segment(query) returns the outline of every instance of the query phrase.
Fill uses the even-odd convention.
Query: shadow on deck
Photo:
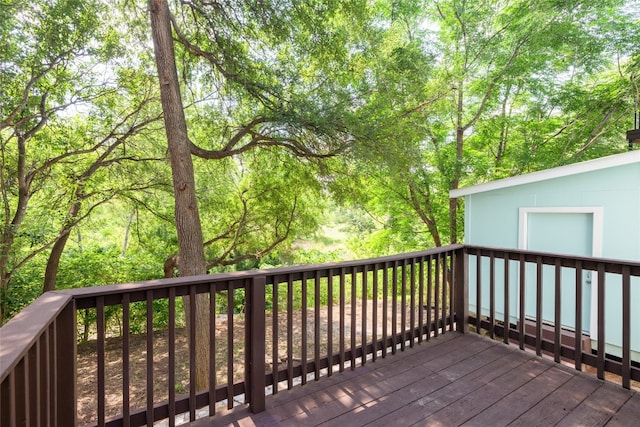
[[[449,333],[375,362],[299,387],[267,397],[265,413],[252,414],[245,405],[207,419],[201,419],[188,425],[193,427],[230,425],[237,426],[347,426],[436,425],[497,426],[501,425],[542,426],[560,425],[565,426],[633,426],[640,420],[640,394],[600,380],[574,369],[474,334]]]

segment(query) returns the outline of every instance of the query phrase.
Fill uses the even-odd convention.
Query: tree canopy
[[[167,3],[188,155],[193,164],[192,183],[202,235],[203,271],[211,272],[297,262],[295,242],[314,237],[331,211],[341,213],[356,256],[368,256],[448,244],[462,239],[462,205],[448,197],[450,189],[605,155],[625,150],[624,131],[629,129],[639,102],[640,38],[640,5],[637,0],[580,1],[477,0],[401,1],[371,0],[319,1],[193,0]],[[108,0],[3,1],[0,10],[0,188],[3,215],[0,224],[0,323],[46,290],[129,281],[179,274],[175,170],[163,125],[168,117],[161,101],[162,76],[157,70],[148,4]]]

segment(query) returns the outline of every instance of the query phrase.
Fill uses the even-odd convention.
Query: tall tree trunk
[[[450,190],[458,189],[462,172],[463,153],[464,141],[464,133],[466,128],[463,126],[464,98],[463,91],[464,83],[461,79],[458,83],[458,89],[456,125],[456,153],[453,176],[450,182]],[[455,198],[449,198],[449,211],[450,223],[449,227],[450,235],[450,243],[453,244],[457,243],[458,237],[458,222],[457,218],[458,212],[459,200]]]
[[[462,158],[464,139],[464,129],[458,128],[456,132],[456,144],[457,148],[453,176],[450,183],[450,190],[458,189],[460,184]],[[450,236],[450,244],[455,244],[458,240],[458,212],[459,200],[456,198],[449,198]]]
[[[181,276],[199,275],[206,273],[203,239],[196,196],[194,171],[182,102],[176,65],[169,10],[167,0],[149,0],[149,7],[155,56],[160,86],[161,99],[171,164],[175,199],[175,221],[179,250],[179,271]],[[207,387],[209,358],[208,349],[208,299],[206,294],[200,294],[196,302],[196,325],[187,326],[196,330],[196,376],[198,389],[203,389]],[[189,311],[193,309],[185,299],[188,320]]]

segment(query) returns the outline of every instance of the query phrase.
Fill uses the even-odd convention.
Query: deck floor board
[[[495,341],[472,334],[449,333],[386,357],[328,377],[267,397],[267,411],[252,415],[245,405],[190,423],[191,427],[218,426],[376,426],[385,427],[393,425],[491,426],[568,426],[577,425],[600,426],[632,426],[640,420],[640,394],[597,379],[589,375]]]
[[[634,393],[612,417],[610,421],[608,422],[607,427],[620,427],[635,426],[639,425],[640,415],[640,393]]]

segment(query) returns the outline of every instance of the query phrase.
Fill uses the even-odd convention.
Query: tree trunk
[[[59,233],[59,237],[55,242],[51,250],[47,263],[44,278],[43,289],[42,293],[55,290],[57,278],[57,274],[60,260],[71,232],[72,228],[65,223]],[[69,208],[68,217],[70,219],[76,219],[81,207],[81,202],[77,201]]]
[[[450,190],[454,190],[459,188],[462,171],[461,167],[463,159],[464,129],[459,127],[456,132],[456,156],[453,175],[450,184]],[[458,221],[457,217],[458,213],[459,199],[455,198],[449,198],[450,234],[450,244],[454,244],[458,243]]]
[[[134,217],[135,213],[136,212],[132,212],[129,216],[125,230],[125,235],[124,239],[121,253],[121,257],[124,257],[126,253],[128,247],[129,237],[130,232]]]
[[[450,182],[450,190],[458,189],[462,172],[464,137],[465,127],[463,127],[464,98],[463,93],[464,83],[461,79],[458,83],[458,89],[456,127],[456,156],[454,166],[453,176]],[[459,200],[455,198],[449,198],[449,211],[450,223],[449,227],[450,235],[450,244],[457,244],[458,236],[458,223],[457,218],[458,212]]]
[[[51,250],[47,263],[45,271],[42,293],[55,290],[57,278],[57,274],[60,260],[71,232],[71,230],[67,228],[59,237],[54,244]]]
[[[5,293],[8,292],[9,284],[12,273],[9,266],[9,255],[13,246],[15,236],[18,232],[26,214],[28,201],[30,196],[30,191],[31,181],[27,174],[26,155],[26,140],[22,135],[18,135],[18,200],[14,216],[9,223],[9,213],[8,206],[7,195],[3,190],[3,195],[6,215],[3,226],[0,243],[0,296],[2,301],[6,301]],[[4,320],[4,304],[0,302],[0,325]]]
[[[161,99],[171,164],[175,199],[175,220],[179,250],[179,271],[181,276],[199,275],[207,272],[204,254],[203,238],[196,197],[194,171],[178,79],[168,4],[167,0],[149,0],[149,6],[155,56],[160,86]],[[196,301],[196,369],[197,389],[207,388],[209,359],[208,348],[208,299],[206,294],[200,294]],[[185,298],[185,306],[188,320],[191,307]],[[188,324],[189,328],[195,327]]]
[[[424,208],[422,207],[414,184],[411,181],[409,185],[410,196],[410,200],[414,210],[416,211],[421,219],[427,227],[436,247],[441,247],[442,243],[435,217],[431,208],[432,204],[428,187],[428,183],[426,194],[423,194],[424,200]]]

